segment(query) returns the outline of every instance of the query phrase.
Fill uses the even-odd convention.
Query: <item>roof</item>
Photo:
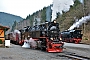
[[[6,29],[6,32],[9,28],[10,29],[8,26],[4,26],[0,25],[0,29]]]

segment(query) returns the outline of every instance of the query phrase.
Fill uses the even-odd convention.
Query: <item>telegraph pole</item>
[[[85,1],[83,0],[83,13],[85,17]],[[83,34],[85,34],[85,22],[83,25]]]

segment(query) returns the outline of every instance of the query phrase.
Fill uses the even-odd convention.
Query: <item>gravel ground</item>
[[[90,49],[90,45],[83,44],[79,44],[71,43],[64,43],[64,46],[66,46],[78,48]]]
[[[50,53],[43,51],[30,49],[26,49],[21,47],[22,46],[14,45],[12,44],[10,48],[0,48],[0,60],[71,60],[65,57],[59,57],[56,55],[62,55],[63,53]],[[85,56],[90,57],[90,50],[86,49],[73,48],[69,47],[64,47],[67,49],[64,49],[64,53],[66,51],[69,52],[73,52],[77,54]]]
[[[90,49],[79,48],[71,47],[66,47],[66,50],[65,51],[69,52],[73,52],[78,55],[86,57],[89,57],[90,59]]]
[[[69,52],[73,52],[78,55],[86,57],[89,57],[90,59],[90,45],[80,44],[67,43],[64,47],[66,48],[65,51]]]
[[[30,49],[26,49],[21,47],[22,46],[14,45],[12,44],[10,48],[0,48],[0,60],[69,60],[67,58],[59,57],[55,56],[59,53],[50,53],[43,51]]]

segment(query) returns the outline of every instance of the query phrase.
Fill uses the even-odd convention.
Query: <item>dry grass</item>
[[[81,42],[86,44],[90,44],[90,32],[86,33],[83,35],[83,38]]]

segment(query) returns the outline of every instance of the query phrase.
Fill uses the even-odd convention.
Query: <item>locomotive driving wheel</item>
[[[47,46],[46,45],[46,39],[42,39],[41,45],[41,49],[42,51],[46,51]]]

